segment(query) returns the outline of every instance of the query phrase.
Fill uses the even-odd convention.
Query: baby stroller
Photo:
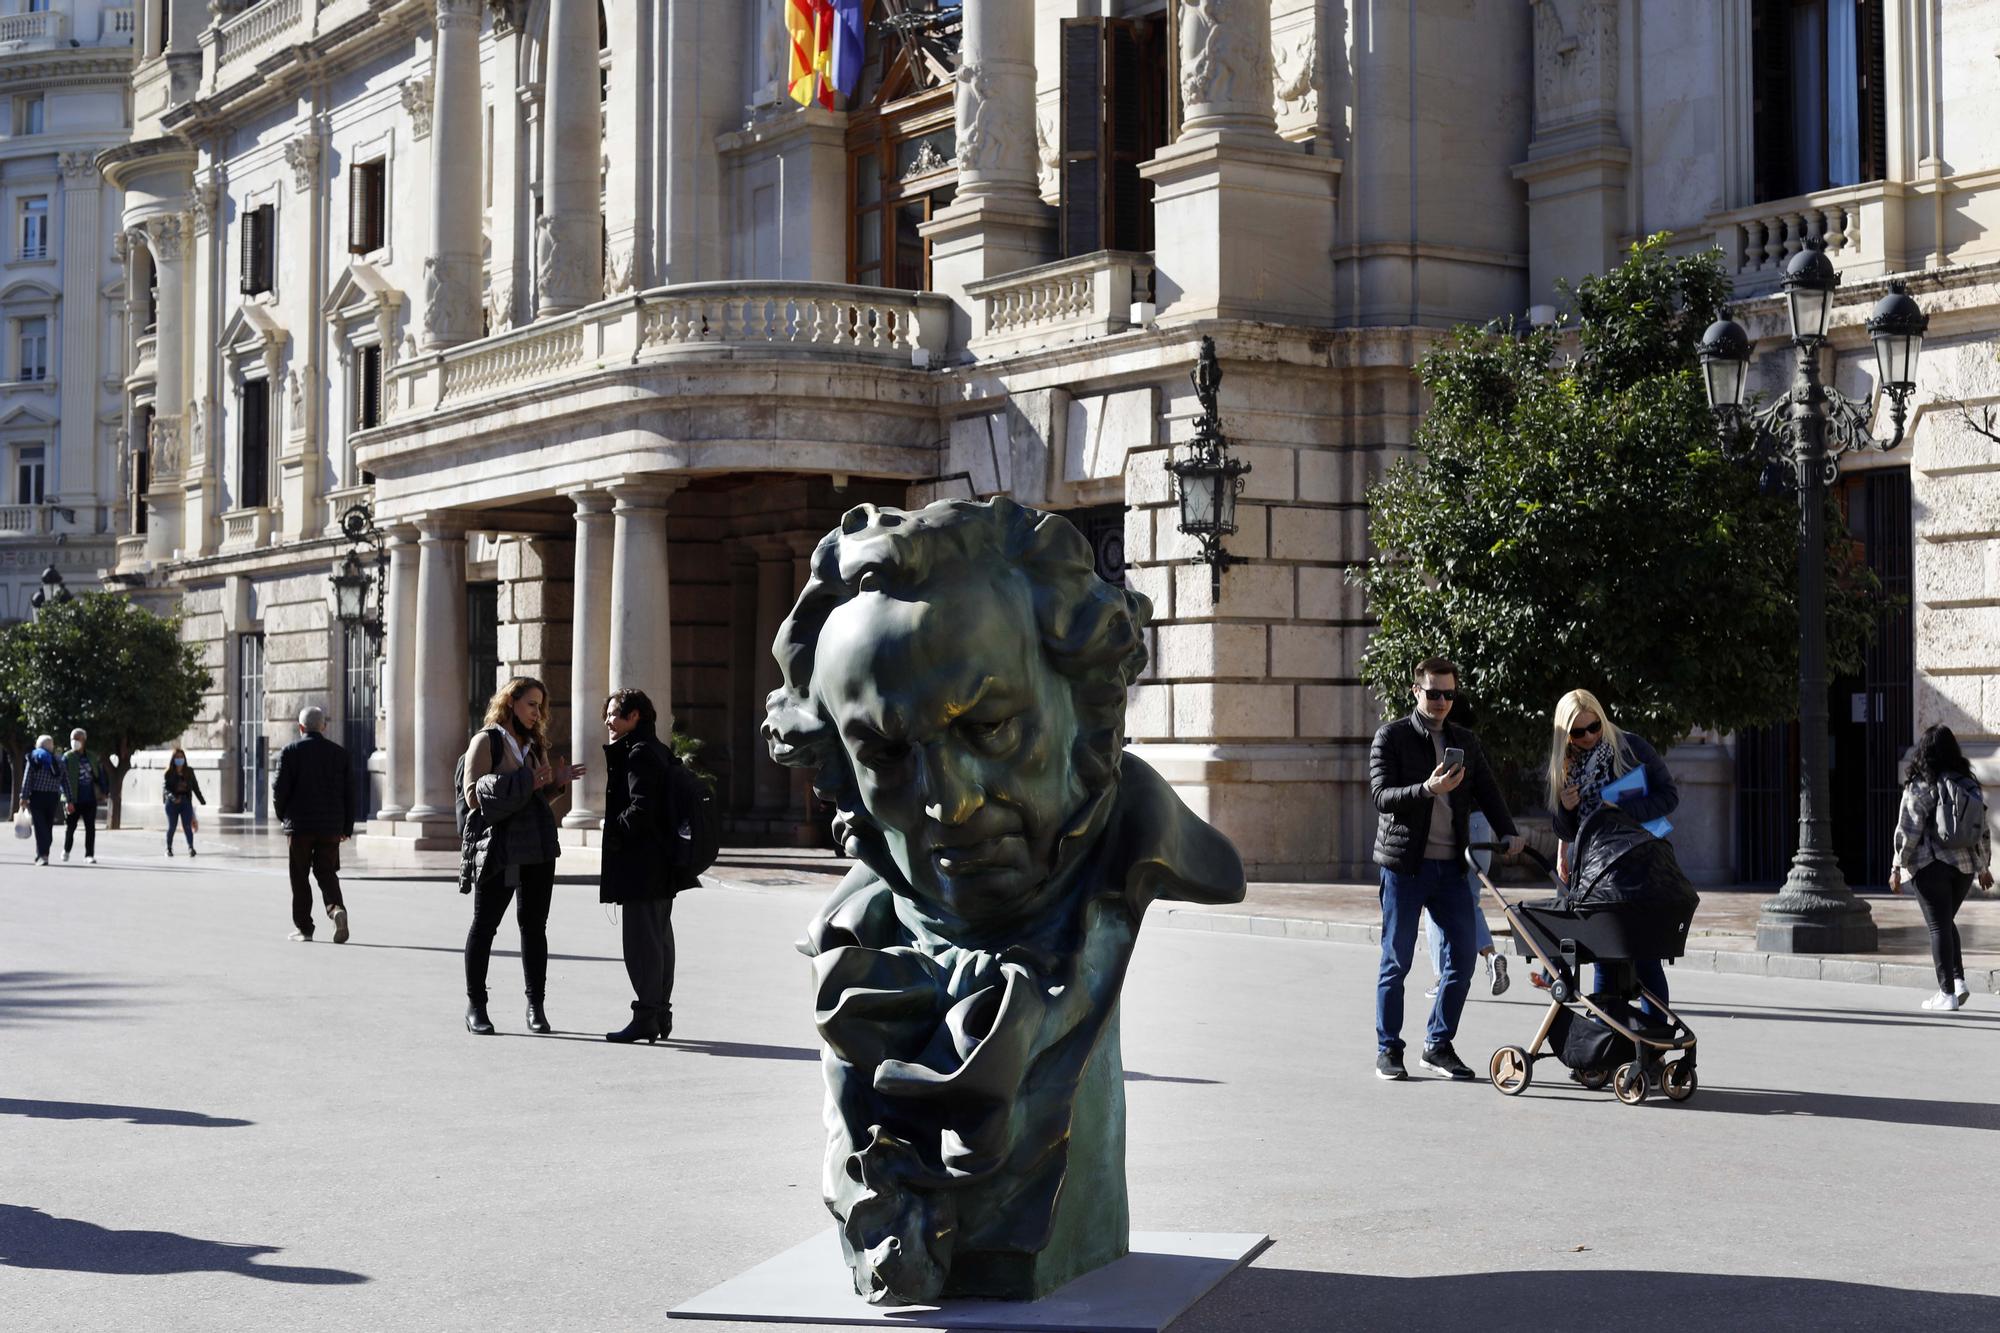
[[[1549,976],[1551,1003],[1530,1045],[1495,1049],[1489,1063],[1489,1079],[1503,1095],[1518,1096],[1531,1085],[1535,1063],[1552,1057],[1564,1063],[1586,1089],[1611,1085],[1619,1101],[1634,1106],[1646,1100],[1650,1078],[1673,1102],[1685,1101],[1696,1092],[1695,1033],[1662,1002],[1639,984],[1632,959],[1682,957],[1698,896],[1676,863],[1671,847],[1613,805],[1592,813],[1578,834],[1572,880],[1564,884],[1541,854],[1529,853],[1557,883],[1559,897],[1539,903],[1508,902],[1474,860],[1482,886],[1499,901],[1523,955],[1534,958]],[[1608,980],[1609,988],[1593,995],[1583,992],[1581,967],[1594,962]],[[1661,1016],[1638,1009],[1641,997]],[[1497,850],[1496,844],[1479,844],[1470,850]],[[1680,1058],[1661,1065],[1666,1055],[1675,1051]]]

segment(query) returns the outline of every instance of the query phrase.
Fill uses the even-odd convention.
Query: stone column
[[[150,458],[149,518],[146,549],[149,560],[168,560],[181,546],[183,494],[179,484],[185,462],[182,415],[188,398],[185,371],[185,349],[189,340],[187,313],[185,252],[190,230],[186,219],[178,213],[154,215],[145,221],[147,243],[157,269],[157,303],[154,418],[151,437],[146,443]]]
[[[571,761],[584,763],[589,771],[583,781],[572,785],[571,808],[562,820],[565,827],[598,829],[604,812],[605,776],[601,753],[603,738],[601,701],[610,693],[611,627],[614,579],[614,539],[613,496],[607,491],[582,490],[570,493],[576,524],[572,606],[571,692]]]
[[[67,442],[60,472],[60,497],[68,506],[94,509],[110,489],[98,472],[97,404],[102,391],[96,377],[85,372],[96,365],[95,346],[101,335],[100,315],[109,315],[108,305],[99,294],[104,238],[101,233],[101,180],[92,154],[81,152],[61,153],[63,232],[61,244],[62,290],[71,294],[61,315],[62,345],[61,418],[80,439]]]
[[[596,3],[591,0],[552,0],[550,7],[543,148],[543,214],[537,224],[536,251],[539,317],[558,315],[592,303],[603,295],[600,72]]]
[[[421,343],[426,349],[450,347],[481,335],[481,176],[483,121],[480,87],[480,0],[436,0],[432,91],[430,252],[425,261]]]
[[[790,611],[794,600],[794,555],[791,543],[783,537],[759,537],[751,541],[758,557],[756,569],[756,646],[753,705],[760,708],[769,694],[783,683],[780,669],[772,649],[780,627]],[[791,814],[791,769],[772,761],[767,747],[760,747],[756,755],[753,810],[759,815],[776,821]]]
[[[416,522],[420,537],[416,597],[417,602],[413,738],[415,803],[404,816],[411,821],[449,823],[455,814],[451,782],[454,763],[468,741],[467,712],[468,666],[466,579],[466,521],[452,514],[425,515]]]
[[[1039,197],[1035,119],[1034,0],[965,0],[960,63],[955,75],[955,124],[958,146],[958,190],[954,202],[920,229],[932,243],[933,286],[956,299],[960,309],[954,325],[954,346],[981,332],[964,289],[970,284],[1044,263],[1055,256],[1055,214]]]
[[[667,522],[668,499],[677,487],[672,482],[650,480],[612,486],[614,527],[609,617],[608,690],[639,687],[653,699],[664,730],[672,707],[672,659]]]
[[[399,526],[388,529],[389,561],[386,618],[385,661],[382,680],[386,760],[384,775],[383,803],[376,816],[383,821],[403,820],[416,799],[414,746],[418,641],[422,623],[418,617],[419,564],[418,531],[413,527]]]
[[[1336,159],[1306,154],[1277,135],[1272,72],[1271,0],[1170,0],[1178,6],[1180,91],[1185,113],[1179,138],[1141,168],[1142,177],[1155,183],[1156,297],[1162,321],[1225,318],[1314,323],[1332,322]]]

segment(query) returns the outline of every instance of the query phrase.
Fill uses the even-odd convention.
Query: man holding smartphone
[[[1472,1080],[1476,1074],[1457,1057],[1451,1046],[1470,987],[1476,953],[1474,914],[1479,909],[1469,887],[1465,857],[1475,804],[1515,854],[1524,844],[1473,732],[1448,720],[1457,696],[1459,670],[1448,658],[1431,657],[1418,664],[1413,673],[1414,710],[1410,716],[1384,724],[1374,736],[1370,756],[1370,795],[1379,817],[1372,858],[1380,868],[1383,921],[1376,1012],[1378,1048],[1376,1075],[1388,1081],[1407,1078],[1402,1037],[1404,983],[1412,967],[1420,913],[1427,911],[1444,936],[1442,981],[1428,1022],[1421,1064],[1453,1080]]]

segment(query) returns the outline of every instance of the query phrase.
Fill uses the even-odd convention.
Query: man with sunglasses
[[[1448,658],[1431,657],[1418,664],[1413,673],[1414,710],[1410,716],[1384,724],[1375,735],[1370,752],[1370,795],[1379,817],[1372,858],[1380,868],[1383,923],[1376,1010],[1378,1049],[1376,1075],[1386,1080],[1406,1079],[1402,1036],[1404,983],[1412,967],[1420,913],[1427,912],[1444,935],[1444,974],[1428,1022],[1421,1064],[1453,1080],[1473,1080],[1475,1073],[1458,1058],[1451,1046],[1469,990],[1476,956],[1474,914],[1479,910],[1468,883],[1465,856],[1475,804],[1515,854],[1524,843],[1507,809],[1498,784],[1472,731],[1448,721],[1457,695],[1459,670]]]

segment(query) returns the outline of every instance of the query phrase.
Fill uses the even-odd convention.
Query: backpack
[[[700,874],[712,866],[718,855],[720,831],[716,800],[705,783],[683,764],[677,761],[668,765],[671,796],[679,822],[670,845],[669,856],[678,880],[686,880],[679,887],[691,887]]]
[[[486,828],[486,821],[483,813],[470,807],[465,796],[465,758],[462,752],[454,766],[453,775],[453,803],[455,823],[462,847],[470,836],[476,836]],[[489,772],[497,771],[501,752],[501,738],[497,727],[482,728],[489,741]]]
[[[1940,779],[1935,784],[1936,803],[1933,818],[1933,834],[1940,847],[1949,850],[1964,850],[1973,847],[1983,826],[1984,803],[1983,792],[1976,783]]]

